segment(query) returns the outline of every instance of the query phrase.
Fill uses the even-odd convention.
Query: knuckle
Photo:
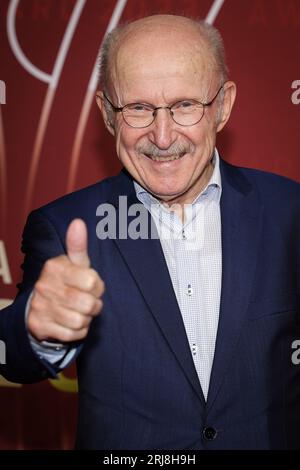
[[[100,313],[103,308],[103,301],[101,299],[97,299],[97,303],[95,308],[96,312],[96,313]]]
[[[47,284],[41,277],[36,283],[34,287],[37,292],[42,295],[48,290]],[[36,296],[34,296],[32,300],[32,303],[36,298]]]
[[[91,296],[85,296],[83,299],[82,305],[83,313],[88,314],[92,311],[94,307],[94,303],[95,301],[93,297]]]
[[[100,279],[94,291],[95,292],[95,296],[98,298],[99,298],[104,294],[105,290],[105,286],[104,282]]]
[[[87,327],[83,328],[78,332],[76,336],[76,340],[80,340],[85,338],[87,336],[89,329],[90,328]]]
[[[79,292],[77,289],[69,287],[70,286],[65,286],[64,288],[63,295],[70,305],[74,305],[76,307],[77,304],[79,300]]]
[[[42,309],[43,307],[43,303],[40,297],[36,295],[35,294],[31,300],[30,305],[30,309],[33,311],[38,311]]]
[[[74,313],[72,317],[72,325],[73,329],[78,330],[82,329],[84,325],[84,319],[82,315],[77,313]]]
[[[88,274],[86,278],[86,285],[88,290],[90,291],[94,289],[96,285],[97,281],[98,274],[97,276],[97,274],[94,270],[90,269]]]
[[[44,270],[47,274],[51,274],[57,270],[57,263],[56,258],[51,258],[46,261],[44,265]]]
[[[92,314],[96,316],[97,315],[100,313],[103,307],[103,303],[101,299],[96,299],[92,313]]]
[[[73,329],[65,328],[63,332],[62,331],[60,340],[64,342],[70,342],[74,340],[74,332],[71,330]]]
[[[85,287],[88,292],[90,292],[93,288],[94,281],[90,275],[88,275],[87,277],[86,275],[85,282]]]
[[[104,281],[100,278],[99,279],[99,295],[102,295],[105,291],[105,285]]]
[[[94,305],[93,299],[91,295],[80,291],[75,289],[68,289],[65,291],[65,295],[68,301],[69,306],[73,309],[80,312],[82,314],[88,314],[91,310],[93,307],[93,303]]]
[[[65,258],[67,258],[63,255],[48,259],[44,264],[43,271],[48,275],[56,275],[62,271],[65,267]]]

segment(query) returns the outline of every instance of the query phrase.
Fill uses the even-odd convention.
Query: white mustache
[[[141,154],[143,154],[149,157],[158,157],[163,158],[163,157],[167,158],[173,156],[180,157],[187,153],[191,153],[193,149],[191,145],[183,144],[173,144],[167,149],[163,150],[159,148],[153,143],[143,144],[138,146],[137,151]]]

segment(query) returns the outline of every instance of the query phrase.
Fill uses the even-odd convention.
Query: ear
[[[231,81],[227,81],[224,85],[224,95],[221,113],[221,118],[218,124],[217,128],[217,132],[221,131],[224,127],[229,119],[235,100],[236,96],[236,87],[235,83]]]
[[[100,110],[106,127],[110,133],[114,136],[115,134],[115,130],[112,124],[109,119],[104,102],[105,100],[105,98],[102,91],[100,90],[99,89],[96,93],[96,102]]]

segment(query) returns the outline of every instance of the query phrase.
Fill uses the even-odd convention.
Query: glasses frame
[[[165,106],[153,107],[153,111],[152,114],[153,118],[151,122],[145,126],[133,126],[127,122],[125,117],[123,113],[124,108],[129,106],[141,104],[137,102],[129,103],[121,107],[116,107],[109,99],[103,91],[103,95],[104,97],[111,106],[114,112],[121,112],[124,120],[126,124],[133,128],[140,129],[149,127],[154,121],[156,117],[158,110],[163,109],[167,109],[170,111],[170,115],[173,121],[177,124],[183,127],[189,127],[193,126],[197,124],[201,121],[203,117],[205,112],[205,108],[211,106],[214,102],[219,94],[221,90],[224,86],[226,82],[220,86],[220,87],[214,97],[209,102],[203,103],[196,100],[192,100],[196,103],[202,106],[203,110],[202,115],[199,120],[192,124],[181,124],[176,121],[173,114],[172,108],[177,104],[186,100],[181,100],[177,101],[169,106]],[[149,104],[151,107],[153,105]]]

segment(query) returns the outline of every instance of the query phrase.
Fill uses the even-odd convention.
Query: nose
[[[172,118],[170,113],[171,113],[170,109],[166,108],[159,108],[154,112],[156,113],[154,122],[151,126],[151,130],[150,139],[156,146],[162,149],[166,149],[170,147],[170,146],[176,139],[174,127],[174,122]]]

